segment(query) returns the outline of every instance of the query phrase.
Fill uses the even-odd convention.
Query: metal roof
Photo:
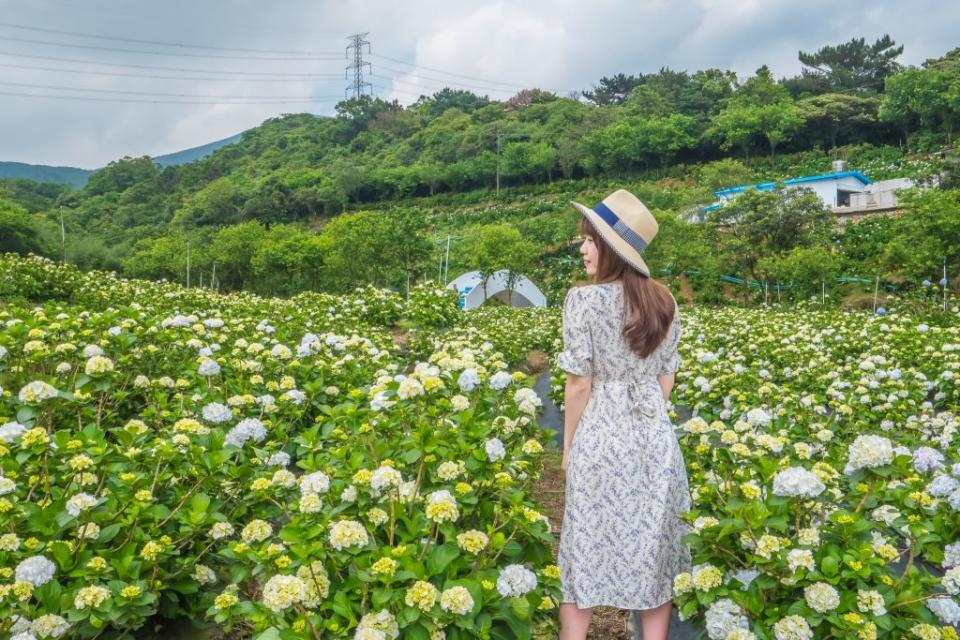
[[[847,177],[853,177],[860,181],[865,185],[872,184],[872,181],[859,171],[844,171],[790,179],[783,181],[783,185],[790,185],[829,180],[835,180]],[[740,186],[723,189],[714,192],[715,195],[720,196],[736,194],[746,190],[754,189],[761,190],[773,190],[776,186],[777,182],[766,182],[761,184]]]

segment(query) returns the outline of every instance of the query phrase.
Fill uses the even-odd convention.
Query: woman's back
[[[561,365],[579,365],[586,372],[580,375],[592,375],[595,382],[606,381],[639,381],[662,373],[676,371],[679,367],[679,358],[675,350],[680,332],[680,320],[679,309],[675,307],[673,322],[663,340],[653,353],[644,359],[631,349],[622,334],[624,319],[623,287],[619,280],[608,283],[587,285],[571,289],[564,304],[564,316],[569,319],[580,318],[579,322],[571,323],[564,338],[570,345],[560,359],[572,358],[578,362],[561,361]]]

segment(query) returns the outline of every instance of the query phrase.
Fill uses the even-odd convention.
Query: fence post
[[[877,275],[876,278],[875,288],[873,300],[873,312],[876,313],[877,301],[879,282],[879,275]]]

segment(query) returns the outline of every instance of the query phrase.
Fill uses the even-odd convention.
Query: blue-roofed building
[[[858,171],[846,170],[845,162],[837,161],[834,165],[835,172],[789,179],[782,182],[785,188],[808,188],[818,195],[825,205],[840,216],[841,220],[872,212],[896,209],[897,205],[896,190],[915,186],[914,180],[904,178],[898,178],[875,183]],[[714,203],[700,209],[697,216],[700,221],[704,221],[709,213],[716,210],[745,191],[751,190],[772,191],[778,186],[774,181],[759,184],[738,186],[722,189],[714,192],[718,200]]]

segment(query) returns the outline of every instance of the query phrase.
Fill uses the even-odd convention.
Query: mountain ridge
[[[91,174],[99,169],[85,169],[77,167],[25,163],[16,161],[0,161],[0,178],[25,178],[40,182],[50,182],[68,185],[75,189],[83,188]],[[194,147],[153,157],[154,162],[163,167],[178,165],[196,161],[205,157],[217,149],[239,141],[244,131],[232,136]]]

